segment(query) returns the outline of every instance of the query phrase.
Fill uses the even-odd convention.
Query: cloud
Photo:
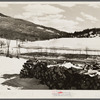
[[[81,17],[76,17],[76,20],[83,22],[85,20],[81,18],[79,18]]]
[[[28,12],[24,12],[21,14],[16,15],[13,17],[18,18],[27,19],[27,21],[30,17],[34,17],[32,13]]]
[[[31,15],[40,16],[51,14],[57,14],[65,11],[61,9],[47,4],[42,5],[44,4],[34,4],[36,5],[32,4],[30,4],[24,7],[24,9],[25,11],[29,13],[29,12],[33,14]]]
[[[36,17],[38,18],[43,17],[44,17],[45,20],[45,17],[49,16],[50,17],[55,17],[53,16],[59,17],[63,16],[59,13],[64,12],[62,9],[55,7],[47,4],[43,4],[39,3],[41,4],[37,3],[39,4],[29,4],[23,7],[24,11],[23,13],[13,16],[16,18],[21,18],[25,19],[30,20]]]
[[[74,32],[76,30],[78,23],[78,22],[72,20],[62,19],[58,20],[60,19],[56,19],[52,21],[52,24],[54,27],[64,31],[70,32]]]
[[[81,15],[85,17],[87,19],[94,23],[95,22],[99,20],[95,17],[91,15],[87,14],[83,12],[81,12]]]
[[[61,14],[59,13],[63,12],[63,10],[59,8],[46,4],[30,4],[28,5],[23,8],[25,11],[21,14],[16,15],[13,17],[18,18],[20,18],[30,21],[34,23],[48,26],[53,27],[54,26],[58,26],[53,23],[57,23],[54,21],[58,19],[59,20],[64,18],[65,17]],[[59,24],[58,22],[57,24]]]
[[[59,5],[66,7],[71,7],[76,6],[76,3],[70,3],[66,2],[68,3],[60,3]]]
[[[97,3],[91,3],[87,5],[90,6],[94,8],[100,8],[100,3],[99,2]]]
[[[20,15],[19,15],[16,17],[23,18],[23,17],[26,18],[27,20],[32,22],[38,24],[46,26],[55,28],[60,30],[69,32],[73,32],[78,29],[77,25],[80,24],[78,22],[71,20],[64,19],[66,18],[62,15],[61,14],[49,15],[48,15],[44,17],[45,16],[32,16],[30,14],[26,13],[25,12],[22,16]],[[24,17],[25,14],[28,15]],[[28,19],[29,16],[31,17],[29,18]]]
[[[0,3],[0,7],[8,7],[8,4],[2,3]]]
[[[53,27],[60,30],[70,32],[74,32],[78,27],[77,28],[78,22],[71,20],[69,20],[61,18],[59,17],[61,16],[57,15],[55,16],[48,16],[44,18],[44,17],[37,18],[37,17],[33,19],[33,23],[34,22],[38,24],[44,25],[49,27]]]

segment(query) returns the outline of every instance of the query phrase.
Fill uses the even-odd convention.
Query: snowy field
[[[20,53],[38,52],[58,53],[75,54],[85,54],[87,53],[91,55],[100,55],[100,51],[85,51],[88,50],[100,50],[100,38],[60,38],[58,39],[54,39],[39,41],[30,42],[30,41],[23,42],[12,40],[10,42],[10,47],[9,49],[11,54],[16,54],[17,51],[18,53],[18,48],[16,48],[18,45],[19,43],[21,47],[20,49]],[[7,48],[2,48],[2,49],[4,52],[5,53],[7,52]],[[1,39],[0,37],[0,40],[5,41],[5,44],[7,40],[5,39]],[[59,49],[54,49],[57,48]],[[68,50],[71,49],[73,50]]]
[[[8,80],[10,79],[6,79],[2,78],[4,74],[19,74],[20,70],[22,69],[22,65],[25,64],[23,63],[27,61],[25,59],[21,59],[20,57],[20,59],[14,58],[10,58],[2,56],[0,56],[0,84],[0,90],[8,90],[9,87],[11,90],[16,89],[16,90],[19,89],[14,87],[3,85],[1,83],[2,83],[7,80]],[[14,78],[14,77],[13,76],[13,78]]]
[[[100,50],[100,38],[61,38],[57,39],[53,39],[40,41],[31,42],[27,42],[24,44],[22,45],[26,47],[31,47],[31,48],[36,46],[37,47],[49,47],[47,48],[56,47],[66,47],[70,49],[80,49],[78,48],[82,49],[86,49],[86,47],[87,47],[92,50],[92,49],[95,50],[93,49],[98,50]]]
[[[63,53],[68,54],[85,54],[96,55],[100,55],[100,51],[93,51],[94,50],[100,50],[100,38],[62,38],[58,39],[53,39],[41,41],[29,42],[25,42],[27,43],[22,44],[22,47],[25,49],[21,50],[22,53],[37,52],[43,52],[54,53],[58,53],[65,54]],[[36,47],[40,47],[40,50],[39,48],[37,49],[33,49]],[[25,48],[30,48],[26,50]],[[88,51],[88,50],[92,50],[92,51]],[[59,49],[54,49],[57,48]],[[73,50],[70,50],[71,49]]]

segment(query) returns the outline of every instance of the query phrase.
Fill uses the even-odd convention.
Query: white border
[[[81,99],[89,98],[87,99],[92,98],[93,100],[93,98],[97,99],[100,98],[100,90],[4,90],[0,90],[0,98],[2,99],[6,98],[5,99],[13,98],[18,99],[28,99],[35,98],[39,99],[48,98],[53,98],[53,99],[57,98],[55,99],[60,98],[58,99],[63,98],[68,98],[66,99],[75,98],[73,99],[78,98],[83,98]],[[49,4],[47,3],[51,4],[53,3],[54,5],[54,3],[58,4],[61,3],[61,1],[56,2],[52,1],[54,2],[50,1],[52,2],[35,2],[37,1],[31,2],[25,2],[27,1],[19,2],[15,2],[17,1],[11,2],[3,2],[1,1],[0,3],[5,4],[5,3],[12,4],[29,4],[40,3],[44,3]],[[69,4],[69,3],[84,4],[91,4],[89,3],[94,4],[94,3],[96,4],[100,3],[99,1],[95,2],[86,2],[86,1],[84,2],[80,1],[82,2],[78,2],[74,1],[76,2],[72,1],[74,2],[66,1],[68,2],[62,2],[62,3],[66,4],[64,3]],[[62,95],[58,95],[58,93],[59,91],[63,92]],[[54,91],[56,95],[53,95]]]
[[[34,99],[38,98],[36,99],[51,98],[60,98],[58,99],[62,98],[73,99],[77,98],[80,99],[78,98],[84,99],[82,98],[86,99],[89,98],[87,99],[91,98],[94,99],[92,98],[99,99],[100,97],[100,91],[99,90],[16,90],[18,91],[12,90],[14,91],[10,90],[5,90],[7,91],[0,91],[0,99],[5,99],[3,98],[7,99],[11,99],[9,98],[13,99],[11,98],[18,99],[29,99],[34,98]],[[66,95],[62,95],[64,94],[60,95],[55,95],[57,96],[53,95],[53,93],[54,91],[58,92],[56,91],[61,91],[66,93]]]

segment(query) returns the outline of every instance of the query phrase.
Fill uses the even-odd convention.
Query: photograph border
[[[44,99],[47,100],[53,100],[55,99],[60,100],[64,99],[71,100],[69,99],[74,100],[79,100],[77,99],[81,100],[79,99],[84,100],[92,100],[90,99],[95,100],[93,99],[97,100],[100,99],[100,93],[99,93],[100,91],[99,90],[95,91],[97,90],[81,90],[83,91],[78,90],[72,90],[74,91],[68,90],[47,90],[48,92],[43,93],[44,90],[32,90],[31,92],[28,90],[18,90],[17,92],[10,90],[12,91],[6,91],[6,92],[1,90],[0,93],[0,99],[3,100],[1,99],[6,100],[10,99],[17,100],[23,100],[23,99],[27,100],[31,99],[33,100],[33,99],[37,100],[35,99],[40,100]],[[100,2],[100,0],[0,0],[0,2]],[[59,95],[58,92],[61,91],[64,93],[61,95]],[[20,94],[20,92],[22,96],[20,97],[18,97]],[[56,93],[54,96],[53,92],[57,92]],[[30,93],[30,95],[28,95],[29,91]],[[81,91],[81,94],[84,94],[82,95],[80,95],[80,94]],[[38,95],[43,94],[40,96]],[[87,96],[85,96],[86,93]],[[23,93],[24,95],[22,95]],[[26,93],[27,95],[25,95]],[[76,92],[77,91],[77,94]],[[79,95],[81,96],[78,96]],[[49,96],[51,97],[48,97]]]

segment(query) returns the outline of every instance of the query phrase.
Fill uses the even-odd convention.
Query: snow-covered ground
[[[2,83],[8,80],[15,78],[15,77],[5,79],[3,76],[3,75],[7,74],[5,75],[9,74],[7,75],[14,74],[19,74],[21,69],[22,69],[22,65],[26,62],[26,60],[21,58],[19,59],[15,58],[11,58],[3,56],[0,56],[0,90],[18,90],[22,88],[20,87],[18,87],[18,88],[6,85],[3,85]],[[71,68],[72,67],[77,69],[81,69],[83,68],[79,65],[73,65],[73,64],[69,62],[65,62],[62,64],[58,64],[59,66],[63,66],[67,68]],[[98,70],[88,70],[90,71],[86,72],[87,75],[88,73],[91,77],[95,75],[96,74],[100,75],[100,72],[96,71]],[[51,65],[49,66],[47,67],[49,67],[53,66]],[[93,75],[91,74],[96,73]],[[29,80],[25,81],[28,82],[28,81]]]
[[[45,47],[49,47],[47,48],[54,47],[66,47],[72,49],[77,49],[81,48],[82,49],[86,49],[87,46],[89,49],[93,49],[94,50],[95,49],[100,50],[100,38],[60,38],[58,39],[53,39],[41,41],[29,42],[28,42],[24,44],[23,45],[23,46],[28,47],[36,47],[34,46],[38,47],[36,46]]]
[[[25,42],[27,43],[22,44],[23,47],[32,48],[32,49],[27,49],[27,51],[23,49],[23,52],[22,50],[20,51],[24,53],[27,52],[44,52],[59,53],[74,54],[85,54],[96,55],[100,55],[100,51],[93,51],[94,50],[100,50],[100,38],[60,38],[58,39],[53,39],[41,41],[29,42]],[[34,49],[36,47],[42,47],[39,49]],[[73,49],[74,50],[67,50],[69,49]],[[60,49],[62,48],[67,48],[65,49]],[[75,49],[78,49],[77,52]],[[92,51],[88,51],[88,50],[92,50]],[[54,49],[56,48],[57,48],[59,49]],[[52,47],[53,49],[51,49]]]
[[[2,83],[7,80],[8,80],[10,79],[5,79],[1,77],[5,74],[19,74],[19,73],[22,68],[22,64],[23,65],[25,61],[26,63],[26,60],[21,58],[19,59],[15,58],[11,58],[2,56],[0,56],[0,86],[0,90],[7,90],[9,87],[11,90],[16,89],[16,90],[19,89],[14,87],[3,85],[1,83]],[[13,76],[13,78],[14,78],[14,77]]]
[[[30,41],[23,42],[23,43],[19,41],[16,42],[16,40],[11,40],[10,43],[10,49],[9,49],[12,54],[16,54],[17,53],[19,49],[15,47],[18,46],[16,45],[20,43],[21,47],[22,47],[24,48],[20,48],[20,53],[38,52],[48,52],[57,53],[76,54],[87,54],[85,53],[96,55],[100,55],[100,51],[85,51],[88,50],[100,50],[100,38],[60,38],[58,39],[54,39],[39,41],[30,42]],[[5,53],[7,52],[7,48],[2,48],[2,49]],[[5,41],[6,44],[7,40],[5,39],[0,38],[0,40]],[[40,47],[40,49],[38,48],[37,50],[36,47]],[[67,50],[69,49],[73,49],[75,50]],[[75,49],[79,49],[76,52]],[[65,49],[60,49],[62,48],[67,48]],[[49,49],[52,48],[53,48],[53,49]],[[57,49],[54,48],[59,48]]]

